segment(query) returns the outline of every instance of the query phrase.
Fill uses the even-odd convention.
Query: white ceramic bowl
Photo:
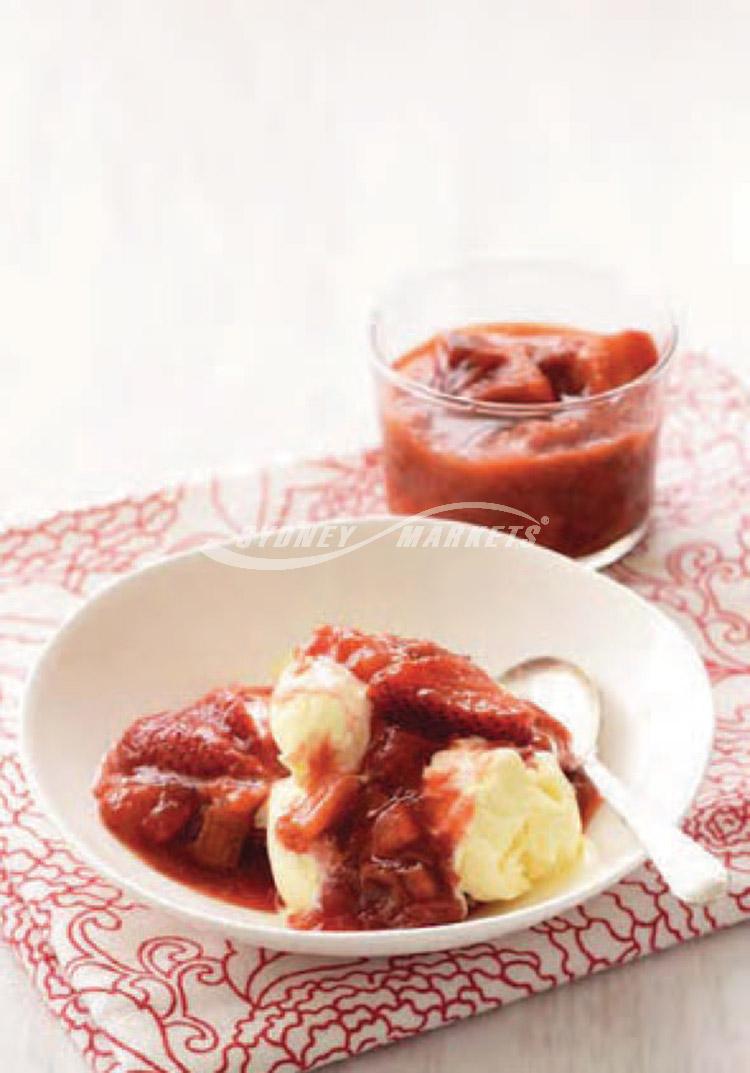
[[[575,871],[511,904],[491,906],[465,922],[421,929],[366,932],[305,932],[289,929],[278,915],[228,905],[164,877],[130,852],[101,825],[90,789],[100,758],[129,722],[142,713],[185,703],[212,687],[231,682],[268,682],[271,668],[318,623],[332,622],[429,638],[471,656],[492,672],[534,655],[555,655],[579,663],[601,686],[604,704],[601,755],[614,771],[665,816],[678,821],[693,798],[709,755],[713,729],[712,699],[703,664],[682,632],[655,608],[612,581],[554,553],[512,539],[498,547],[403,547],[393,518],[351,519],[358,528],[348,543],[362,547],[301,569],[242,569],[229,564],[250,555],[278,563],[290,550],[228,547],[215,558],[198,551],[163,561],[133,574],[99,592],[67,622],[42,654],[25,694],[22,747],[28,776],[43,806],[69,840],[94,866],[140,898],[253,944],[325,956],[386,955],[439,950],[494,938],[533,924],[586,900],[637,866],[644,858],[634,838],[605,806],[589,826],[589,853]],[[455,523],[424,521],[429,531]]]

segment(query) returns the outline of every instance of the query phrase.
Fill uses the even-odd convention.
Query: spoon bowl
[[[538,657],[516,665],[508,670],[498,679],[500,684],[519,697],[532,702],[545,709],[567,728],[571,735],[573,752],[582,759],[595,750],[599,733],[601,714],[601,702],[598,689],[589,676],[573,663],[550,657]]]

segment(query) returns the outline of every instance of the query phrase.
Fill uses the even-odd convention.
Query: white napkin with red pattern
[[[291,1073],[435,1028],[679,943],[750,917],[750,516],[743,516],[750,490],[750,395],[735,379],[702,356],[683,359],[679,382],[673,384],[660,464],[655,524],[647,541],[612,571],[616,577],[662,607],[689,633],[705,659],[714,686],[719,725],[711,764],[685,826],[732,869],[731,890],[711,908],[689,908],[669,895],[655,870],[647,865],[589,903],[512,937],[447,953],[343,961],[306,958],[239,946],[218,934],[194,930],[163,912],[137,904],[80,862],[34,806],[17,757],[18,700],[29,667],[40,646],[68,613],[103,582],[153,558],[256,528],[383,509],[381,473],[377,452],[266,470],[248,477],[209,481],[72,512],[0,534],[0,903],[2,926],[50,1008],[60,1017],[95,1070],[116,1073]]]

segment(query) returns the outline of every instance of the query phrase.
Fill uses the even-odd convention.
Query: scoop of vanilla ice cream
[[[435,754],[424,773],[424,786],[435,828],[454,842],[453,863],[461,891],[481,902],[512,899],[524,894],[533,883],[571,864],[581,851],[583,840],[581,822],[575,794],[553,754],[539,751],[528,765],[514,749],[500,748],[484,749],[467,740]]]
[[[322,886],[324,871],[322,863],[314,852],[295,852],[285,847],[278,838],[276,830],[279,819],[296,804],[306,798],[306,791],[290,777],[275,782],[271,789],[268,802],[267,848],[274,882],[288,912],[296,913],[308,911],[316,906]]]
[[[326,657],[293,660],[281,673],[271,697],[270,706],[270,722],[271,732],[280,751],[280,759],[300,784],[306,785],[310,782],[311,762],[322,749],[328,749],[328,761],[334,771],[341,773],[357,772],[369,743],[371,713],[365,685],[344,666]]]

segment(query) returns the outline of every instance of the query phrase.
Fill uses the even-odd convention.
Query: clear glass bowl
[[[632,548],[645,531],[653,497],[653,478],[666,369],[675,350],[678,330],[668,309],[636,285],[628,285],[614,273],[561,262],[496,259],[414,277],[399,284],[374,313],[371,325],[374,369],[382,431],[388,509],[399,514],[431,513],[508,531],[599,567],[611,563]],[[403,375],[393,363],[437,334],[492,323],[532,323],[567,326],[607,334],[636,329],[651,334],[658,353],[656,364],[632,382],[598,395],[535,404],[479,401],[445,393]]]

